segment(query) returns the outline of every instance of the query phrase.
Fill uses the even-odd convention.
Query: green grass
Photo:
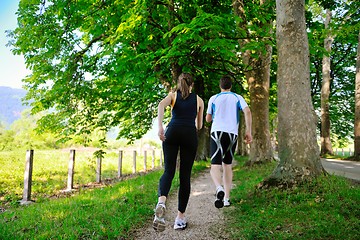
[[[275,188],[264,190],[257,189],[256,187],[264,178],[268,176],[275,167],[275,163],[271,163],[264,165],[249,168],[242,166],[246,159],[240,157],[239,164],[234,169],[234,177],[237,187],[232,192],[232,208],[226,209],[228,218],[228,232],[232,239],[358,239],[360,235],[360,185],[352,183],[348,180],[341,177],[333,176],[325,176],[291,189],[283,190]]]
[[[131,229],[139,227],[145,224],[153,215],[153,209],[157,200],[157,193],[158,181],[163,171],[154,171],[144,175],[105,187],[82,191],[70,197],[33,204],[26,207],[15,207],[8,210],[0,215],[0,239],[128,239],[131,234]],[[196,162],[193,169],[194,176],[209,166],[209,162],[201,162]],[[172,189],[177,188],[179,184],[178,180],[178,176],[175,176],[173,183]]]
[[[225,212],[226,220],[226,226],[224,235],[232,239],[357,239],[360,234],[360,185],[352,183],[342,177],[330,176],[322,177],[292,189],[282,190],[276,188],[259,190],[255,187],[276,167],[274,162],[250,168],[243,165],[247,158],[237,158],[238,163],[234,168],[234,179],[235,187],[232,192],[232,207],[221,209]],[[142,227],[150,221],[153,215],[153,209],[157,199],[157,187],[162,171],[152,171],[145,175],[100,188],[81,190],[71,196],[41,202],[26,207],[15,205],[0,215],[0,239],[132,239],[132,229]],[[208,168],[210,162],[197,162],[194,166],[194,175]],[[174,179],[172,190],[177,188],[179,184],[177,175]]]
[[[45,201],[51,196],[57,195],[62,190],[66,189],[67,185],[68,167],[68,163],[70,156],[69,150],[35,150],[33,162],[33,179],[31,199],[35,200],[38,202]],[[0,156],[0,206],[11,205],[16,205],[18,201],[22,199],[24,178],[25,163],[26,151],[1,151]],[[96,181],[96,159],[93,155],[93,151],[76,151],[75,158],[75,164],[74,185],[76,188]],[[102,179],[112,179],[117,177],[118,161],[118,151],[107,151],[102,160]],[[123,151],[123,175],[131,174],[133,170],[133,151]],[[136,172],[144,171],[144,157],[138,153],[137,155]],[[152,152],[147,152],[147,170],[152,169]],[[159,166],[160,151],[157,151],[155,155],[155,167]]]

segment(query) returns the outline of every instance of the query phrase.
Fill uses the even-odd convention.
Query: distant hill
[[[22,102],[22,98],[26,95],[26,91],[22,89],[15,89],[13,88],[0,86],[0,123],[4,123],[8,126],[12,124],[13,122],[21,117],[21,112],[27,108],[29,108],[29,106],[23,105]]]

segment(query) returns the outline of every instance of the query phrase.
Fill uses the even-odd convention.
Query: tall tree
[[[357,160],[358,159],[360,158],[360,32],[359,30],[358,41],[357,51],[356,64],[356,70],[355,91],[355,113],[354,132],[354,156]]]
[[[331,49],[334,38],[329,30],[330,26],[331,18],[332,14],[330,9],[326,9],[326,16],[324,26],[325,24],[325,30],[328,30],[325,37],[324,42],[325,53],[323,57],[322,66],[322,76],[323,74],[321,93],[321,132],[320,130],[321,138],[321,155],[328,154],[333,155],[333,153],[330,135],[330,124],[329,101],[330,94],[331,74],[331,63],[330,59]]]
[[[278,83],[278,111],[279,122],[278,126],[279,154],[280,162],[269,178],[265,180],[263,184],[278,184],[284,183],[290,185],[320,175],[324,171],[320,161],[319,152],[316,135],[316,116],[312,105],[310,93],[310,81],[309,52],[308,41],[305,22],[305,0],[276,0],[276,27],[278,58],[278,71],[277,75]]]
[[[328,141],[331,145],[336,144],[336,146],[341,147],[348,144],[353,132],[354,98],[353,92],[355,82],[351,80],[355,78],[353,70],[355,66],[357,39],[359,25],[360,1],[345,1],[323,0],[321,1],[309,1],[307,15],[307,26],[310,42],[311,72],[312,94],[313,103],[320,119],[318,127],[321,135],[327,131],[323,129],[327,125],[330,127]],[[320,101],[324,100],[321,87],[325,82],[323,80],[326,74],[330,74],[326,78],[331,80],[327,86],[329,96],[328,101]],[[324,117],[324,108],[321,104],[329,106],[328,114],[331,124],[323,124],[320,118]],[[326,18],[325,9],[331,9],[332,14],[331,23],[327,30],[325,26]],[[329,35],[333,38],[331,46],[331,54],[325,47],[326,39]],[[326,67],[327,71],[323,72],[323,62],[324,56],[329,61]]]
[[[238,36],[236,36],[234,18],[231,12],[231,1],[158,1],[147,0],[134,2],[129,0],[113,1],[84,0],[76,1],[64,0],[35,1],[20,0],[18,12],[18,27],[9,33],[14,54],[24,54],[27,65],[33,73],[24,80],[28,92],[27,99],[34,99],[31,103],[33,113],[49,109],[53,110],[39,121],[38,128],[50,128],[63,137],[70,137],[76,134],[88,133],[98,128],[106,131],[111,127],[120,127],[119,136],[132,140],[139,138],[151,128],[158,102],[171,89],[176,85],[177,76],[183,71],[192,73],[195,77],[195,91],[206,100],[217,91],[219,75],[226,74],[239,75],[236,60],[236,48]]]
[[[243,50],[242,59],[244,66],[244,70],[249,88],[253,122],[252,126],[253,140],[250,150],[249,159],[246,165],[251,165],[265,162],[273,160],[273,152],[270,135],[269,120],[269,101],[270,79],[270,68],[272,52],[272,44],[271,39],[273,16],[273,1],[250,1],[236,0],[233,2],[234,12],[239,18],[238,24],[242,32],[246,34],[245,38],[238,41]]]

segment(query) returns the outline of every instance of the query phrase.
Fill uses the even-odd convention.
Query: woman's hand
[[[164,131],[163,126],[159,126],[158,135],[161,141],[165,141],[166,138],[165,135]]]
[[[159,129],[158,131],[158,135],[161,141],[165,141],[165,134],[163,126],[164,113],[164,109],[171,104],[174,100],[173,100],[176,95],[173,93],[169,93],[168,96],[161,100],[158,106],[158,125]]]

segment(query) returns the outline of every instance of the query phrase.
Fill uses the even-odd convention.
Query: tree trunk
[[[270,68],[271,54],[272,50],[271,46],[267,46],[266,55],[259,53],[259,58],[250,60],[253,64],[255,70],[248,71],[246,75],[249,87],[252,116],[252,125],[253,141],[250,146],[250,152],[249,159],[246,165],[258,164],[270,161],[274,159],[271,142],[269,126],[269,97],[270,75]]]
[[[246,147],[249,146],[245,143],[244,139],[245,133],[245,122],[244,115],[241,111],[240,114],[240,119],[238,135],[238,139],[236,153],[241,156],[248,156],[249,154],[249,149]]]
[[[244,143],[243,138],[245,135],[245,125],[244,116],[242,112],[240,114],[239,132],[238,137],[237,154],[238,154],[242,156],[248,156],[249,154],[247,150],[246,144]],[[233,2],[234,14],[239,17],[243,21],[239,22],[239,27],[243,29],[246,29],[246,17],[244,11],[245,11],[244,6],[244,1],[242,0],[234,0]],[[247,40],[245,39],[244,38],[243,42],[239,41],[239,44],[243,45]]]
[[[330,56],[332,43],[334,39],[330,34],[324,39],[324,47],[327,53],[323,56],[322,69],[323,78],[321,92],[321,155],[329,154],[333,156],[333,151],[330,136],[330,115],[329,110],[330,88],[331,79],[330,72]],[[331,20],[331,12],[328,8],[326,11],[325,30],[329,29],[329,24]]]
[[[286,186],[290,186],[299,182],[318,176],[324,172],[319,155],[319,149],[316,137],[316,117],[311,100],[309,54],[309,49],[305,21],[305,11],[304,0],[276,0],[277,26],[278,68],[277,78],[278,80],[278,117],[279,121],[278,126],[279,154],[280,161],[279,164],[270,176],[263,182],[263,186],[271,185]]]
[[[355,114],[354,133],[354,138],[355,136],[354,145],[354,156],[357,160],[358,159],[360,158],[360,32],[359,30],[358,43],[357,51],[356,70],[356,74],[355,95]]]
[[[198,133],[198,143],[197,154],[195,159],[199,161],[202,160],[208,160],[206,159],[210,157],[210,130],[208,126],[204,125],[204,126]]]
[[[198,132],[198,146],[196,160],[205,160],[210,157],[210,127],[209,127],[205,124],[204,124],[202,129]],[[204,78],[201,76],[197,76],[194,83],[195,92],[200,96],[204,96],[205,88]],[[206,112],[206,108],[205,107],[204,112]]]
[[[245,73],[249,87],[250,97],[250,101],[252,116],[252,125],[253,141],[250,147],[249,159],[246,165],[250,165],[262,163],[273,160],[274,158],[272,149],[269,122],[269,97],[270,75],[270,68],[272,48],[270,45],[266,45],[266,50],[264,55],[260,50],[257,54],[260,57],[256,58],[252,57],[250,51],[243,52],[243,61],[247,69],[251,69]],[[233,4],[235,14],[243,20],[243,21],[239,23],[239,27],[243,29],[247,32],[247,24],[244,7],[244,0],[235,0]],[[239,45],[246,45],[250,40],[240,40]],[[272,23],[266,23],[267,26]],[[259,3],[263,5],[263,2]]]

